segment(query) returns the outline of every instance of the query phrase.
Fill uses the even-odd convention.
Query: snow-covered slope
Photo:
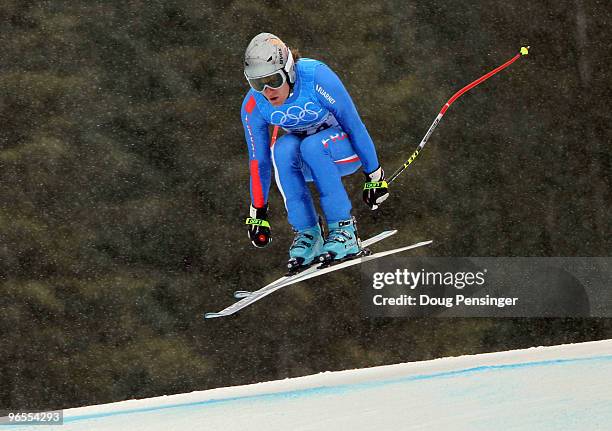
[[[441,359],[356,370],[323,373],[311,376],[162,397],[70,409],[65,411],[65,425],[45,429],[97,431],[101,430],[128,431],[184,430],[434,430],[612,430],[612,340]]]

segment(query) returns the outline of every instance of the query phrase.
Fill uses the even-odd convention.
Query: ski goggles
[[[258,78],[247,78],[250,86],[256,91],[262,94],[266,87],[268,87],[274,90],[280,88],[286,82],[286,78],[284,73],[280,70],[272,74]]]

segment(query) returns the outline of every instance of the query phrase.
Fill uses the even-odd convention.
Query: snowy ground
[[[612,340],[452,358],[322,374],[253,385],[222,388],[199,392],[66,410],[64,426],[1,427],[7,429],[114,431],[199,430],[352,430],[590,430],[612,430]]]

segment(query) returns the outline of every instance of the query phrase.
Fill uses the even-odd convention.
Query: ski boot
[[[338,261],[357,256],[362,253],[360,241],[358,237],[355,220],[352,218],[348,220],[328,224],[329,233],[323,246],[323,252],[318,258],[319,262],[326,264],[330,264],[334,261]]]
[[[290,258],[288,262],[288,266],[289,274],[294,274],[310,266],[322,252],[323,241],[321,228],[319,224],[314,226],[300,231],[295,231],[296,234],[289,251]]]

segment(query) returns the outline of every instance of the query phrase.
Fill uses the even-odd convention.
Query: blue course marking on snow
[[[612,361],[612,355],[606,355],[582,358],[545,360],[512,364],[490,365],[480,366],[458,370],[416,375],[383,380],[378,380],[371,382],[353,383],[331,386],[325,386],[265,394],[249,395],[184,403],[173,404],[161,406],[137,408],[129,410],[115,411],[69,417],[64,417],[64,423],[74,422],[92,419],[96,419],[114,416],[134,414],[171,409],[178,409],[249,400],[262,400],[296,398],[322,394],[338,394],[356,390],[368,389],[412,381],[451,377],[490,371],[500,371],[524,368],[563,365],[588,362],[603,362]]]

